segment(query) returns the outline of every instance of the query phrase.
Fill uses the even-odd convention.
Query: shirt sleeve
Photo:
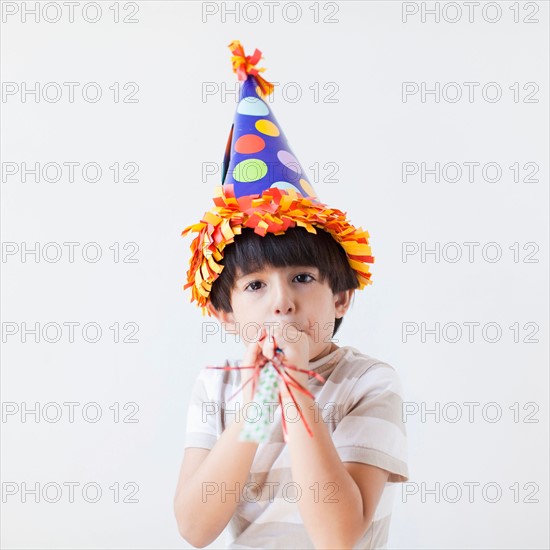
[[[333,432],[333,442],[342,462],[357,462],[374,465],[390,472],[388,482],[404,482],[409,480],[407,461],[407,438],[405,425],[402,416],[402,391],[398,374],[390,365],[383,363],[375,363],[358,377],[346,402],[345,413]]]
[[[220,414],[220,403],[216,400],[212,398],[212,388],[209,388],[213,381],[217,381],[216,374],[204,369],[199,372],[193,387],[187,414],[186,434],[184,448],[193,447],[212,449],[217,441],[218,437],[217,430],[217,419]]]

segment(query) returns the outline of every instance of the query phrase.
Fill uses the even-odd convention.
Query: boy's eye
[[[301,273],[296,275],[294,279],[299,279],[298,282],[301,283],[308,283],[316,279],[308,273]],[[264,283],[258,280],[256,281],[252,281],[245,287],[245,291],[255,291],[259,290]]]
[[[249,290],[256,291],[254,290],[259,290],[260,286],[255,286],[263,284],[259,281],[252,281],[252,282],[248,284],[245,288],[245,291]]]
[[[296,278],[303,277],[308,277],[312,280],[314,280],[313,276],[307,273],[302,273],[298,275],[297,274]],[[306,280],[301,280],[303,281],[298,281],[301,282],[310,282]]]

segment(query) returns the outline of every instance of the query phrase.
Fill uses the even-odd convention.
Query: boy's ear
[[[349,308],[351,304],[351,300],[354,294],[355,290],[353,289],[348,290],[339,292],[334,295],[335,301],[335,310],[336,318],[342,318],[345,314]]]
[[[211,315],[217,319],[221,323],[226,327],[226,330],[234,329],[235,322],[233,313],[215,309],[211,302],[209,300],[206,306]]]

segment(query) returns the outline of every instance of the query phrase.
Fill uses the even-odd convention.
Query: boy
[[[291,370],[294,379],[311,393],[291,392],[304,418],[300,419],[286,385],[281,384],[281,404],[269,415],[273,430],[267,443],[238,440],[246,417],[254,415],[251,370],[202,370],[196,382],[189,410],[185,453],[173,506],[181,535],[194,546],[208,546],[229,524],[230,548],[381,548],[386,544],[391,512],[393,482],[407,481],[406,436],[401,417],[402,398],[399,380],[393,368],[348,346],[339,348],[331,340],[348,308],[355,290],[371,282],[367,264],[373,262],[366,233],[353,227],[341,212],[320,204],[271,112],[262,100],[271,88],[255,68],[261,53],[246,57],[236,41],[231,46],[235,71],[245,83],[226,151],[223,190],[217,190],[216,205],[197,225],[186,228],[200,231],[192,246],[193,254],[186,287],[193,286],[192,298],[231,332],[239,334],[246,346],[242,365],[253,365],[258,358],[272,359],[278,346],[286,363],[321,375],[323,382],[312,375]],[[274,159],[274,154],[289,169],[285,174]],[[252,174],[244,172],[243,162],[256,167]],[[282,419],[286,419],[287,439],[283,438]]]

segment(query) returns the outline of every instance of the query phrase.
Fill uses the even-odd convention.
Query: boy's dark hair
[[[262,269],[266,266],[287,267],[295,265],[318,267],[321,281],[327,280],[333,293],[358,288],[359,284],[356,274],[350,265],[344,249],[328,232],[316,227],[317,234],[310,233],[303,227],[288,228],[284,234],[277,236],[271,233],[261,236],[257,234],[250,228],[243,228],[240,235],[235,236],[234,242],[224,248],[224,257],[219,263],[225,267],[213,284],[210,295],[211,304],[217,311],[232,312],[230,298],[238,270],[243,276]],[[341,325],[343,318],[335,319],[333,337]]]

